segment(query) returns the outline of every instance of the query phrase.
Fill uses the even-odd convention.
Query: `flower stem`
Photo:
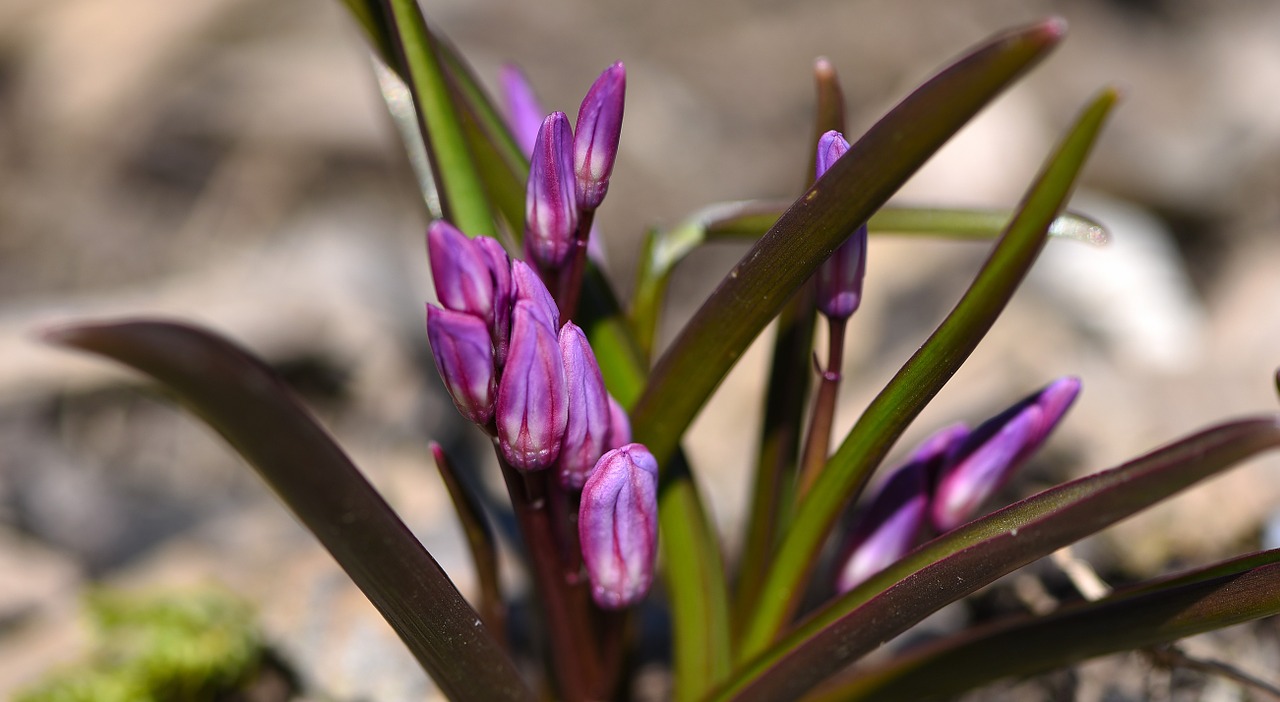
[[[821,373],[800,466],[800,479],[796,495],[797,502],[803,498],[816,481],[827,461],[837,396],[841,377],[840,370],[843,358],[844,336],[848,318],[828,318],[829,342],[827,369]]]
[[[572,251],[567,269],[562,271],[557,282],[556,299],[560,309],[562,322],[573,320],[576,314],[588,255],[588,240],[596,210],[584,210],[579,212],[578,226],[575,232]]]

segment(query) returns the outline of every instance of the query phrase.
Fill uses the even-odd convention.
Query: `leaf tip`
[[[1064,17],[1054,15],[1033,26],[1032,30],[1032,34],[1041,40],[1047,43],[1058,43],[1065,37],[1068,28],[1068,24]]]

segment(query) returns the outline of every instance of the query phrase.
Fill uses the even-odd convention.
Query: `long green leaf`
[[[806,580],[821,547],[844,505],[854,498],[903,431],[963,363],[998,317],[1043,247],[1047,229],[1067,199],[1076,178],[1117,95],[1106,90],[1086,108],[1027,193],[1017,215],[964,296],[940,326],[871,403],[831,459],[813,487],[798,506],[794,523],[778,550],[778,556],[766,578],[761,603],[747,629],[742,658],[756,655],[778,636],[796,610]]]
[[[392,40],[397,60],[391,64],[407,70],[406,82],[413,95],[421,131],[426,145],[445,218],[460,229],[471,235],[495,233],[494,220],[489,207],[484,186],[469,148],[460,113],[456,105],[437,50],[435,38],[429,30],[416,0],[380,0],[384,20],[393,30]]]
[[[512,662],[436,562],[277,375],[252,355],[219,336],[185,325],[150,320],[63,326],[44,335],[52,342],[108,357],[150,375],[217,431],[256,469],[278,496],[313,533],[372,602],[443,691],[454,700],[534,700]]]
[[[820,609],[785,637],[739,670],[731,682],[713,699],[754,700],[793,699],[945,605],[1026,564],[1134,514],[1261,451],[1280,446],[1280,415],[1271,415],[1217,426],[1152,452],[1119,467],[1058,486],[954,530],[922,546],[860,586]]]
[[[1005,677],[1032,675],[1101,655],[1171,642],[1180,638],[1280,613],[1280,551],[1273,550],[1225,562],[1169,580],[1155,581],[1093,603],[1071,604],[1045,617],[1022,617],[958,634],[906,653],[882,666],[856,674],[840,684],[826,686],[804,699],[808,702],[925,700],[953,695]]]
[[[690,422],[750,343],[827,256],[859,225],[867,220],[937,149],[993,98],[1052,48],[1064,34],[1064,23],[1055,19],[1002,35],[971,52],[920,87],[867,132],[815,185],[804,194],[730,272],[657,364],[631,418],[637,439],[648,445],[660,462],[671,454]]]

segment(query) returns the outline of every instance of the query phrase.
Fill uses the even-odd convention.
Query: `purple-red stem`
[[[572,321],[576,314],[588,256],[588,239],[594,219],[595,210],[580,210],[577,230],[575,232],[573,246],[568,267],[558,278],[555,290],[562,321]]]
[[[802,500],[819,476],[827,461],[837,396],[841,377],[840,370],[843,359],[844,338],[847,318],[836,319],[828,317],[829,343],[827,368],[821,375],[801,462],[800,479],[795,502]]]

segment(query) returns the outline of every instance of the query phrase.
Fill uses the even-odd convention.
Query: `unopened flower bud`
[[[526,200],[525,248],[529,258],[543,270],[558,270],[566,264],[571,251],[578,218],[573,169],[572,135],[566,115],[557,111],[545,119],[539,132],[531,160]]]
[[[575,127],[574,148],[574,165],[576,177],[578,206],[585,211],[592,211],[598,208],[605,196],[618,150],[625,98],[625,67],[621,62],[617,62],[604,71],[588,91],[581,105]]]
[[[488,327],[482,319],[473,315],[428,305],[427,316],[428,336],[436,366],[455,405],[462,415],[476,424],[486,425],[494,415],[495,399],[495,383],[491,341]]]
[[[530,155],[534,148],[538,133],[546,113],[539,103],[528,79],[518,67],[512,64],[504,64],[499,70],[499,80],[508,122],[517,145],[523,154]]]
[[[499,382],[496,406],[496,429],[500,448],[506,461],[515,468],[528,471],[547,468],[556,462],[567,423],[568,398],[563,364],[555,330],[531,301],[516,301],[512,316],[512,330],[506,362]]]
[[[511,262],[511,275],[513,304],[522,300],[530,303],[534,307],[534,312],[542,318],[554,329],[559,329],[559,309],[549,290],[536,271],[523,261],[516,259]]]
[[[436,220],[428,227],[427,238],[429,258],[435,290],[442,306],[449,310],[468,313],[490,322],[494,315],[493,272],[483,251],[468,237],[444,220]]]
[[[610,409],[602,375],[590,345],[583,331],[575,324],[568,322],[561,328],[558,339],[563,359],[568,395],[568,419],[558,462],[561,485],[572,490],[580,490],[602,454],[609,448],[606,444],[610,430]]]
[[[1074,400],[1081,387],[1077,378],[1067,377],[1054,382],[977,427],[953,455],[949,466],[945,468],[937,485],[931,507],[931,517],[934,527],[941,532],[951,530],[969,520],[986,500],[1007,482],[1017,468],[1039,448]]]
[[[495,350],[495,359],[497,367],[501,368],[505,362],[506,353],[510,331],[510,318],[513,301],[513,290],[510,258],[500,243],[496,240],[486,236],[478,236],[472,241],[482,254],[491,273],[493,282],[491,332]]]
[[[608,398],[610,415],[610,429],[606,444],[607,449],[617,448],[631,442],[631,431],[629,417],[625,409],[613,396],[609,394]]]
[[[593,599],[601,608],[620,609],[640,601],[651,587],[657,551],[658,525],[657,498],[658,466],[655,458],[643,445],[632,443],[610,451],[602,456],[584,487],[581,499],[578,526],[584,564],[591,582]]]
[[[847,592],[901,558],[914,546],[927,522],[931,476],[945,459],[954,445],[969,433],[963,425],[957,424],[937,432],[920,445],[904,464],[892,472],[866,504],[852,528],[845,549],[844,564],[837,577],[837,589],[839,593]]]
[[[819,268],[815,276],[818,308],[826,316],[833,319],[845,319],[852,315],[859,306],[865,274],[867,240],[868,232],[864,223],[854,231]],[[848,151],[850,145],[838,131],[828,131],[820,138],[817,149],[816,175],[819,179],[834,163]]]

